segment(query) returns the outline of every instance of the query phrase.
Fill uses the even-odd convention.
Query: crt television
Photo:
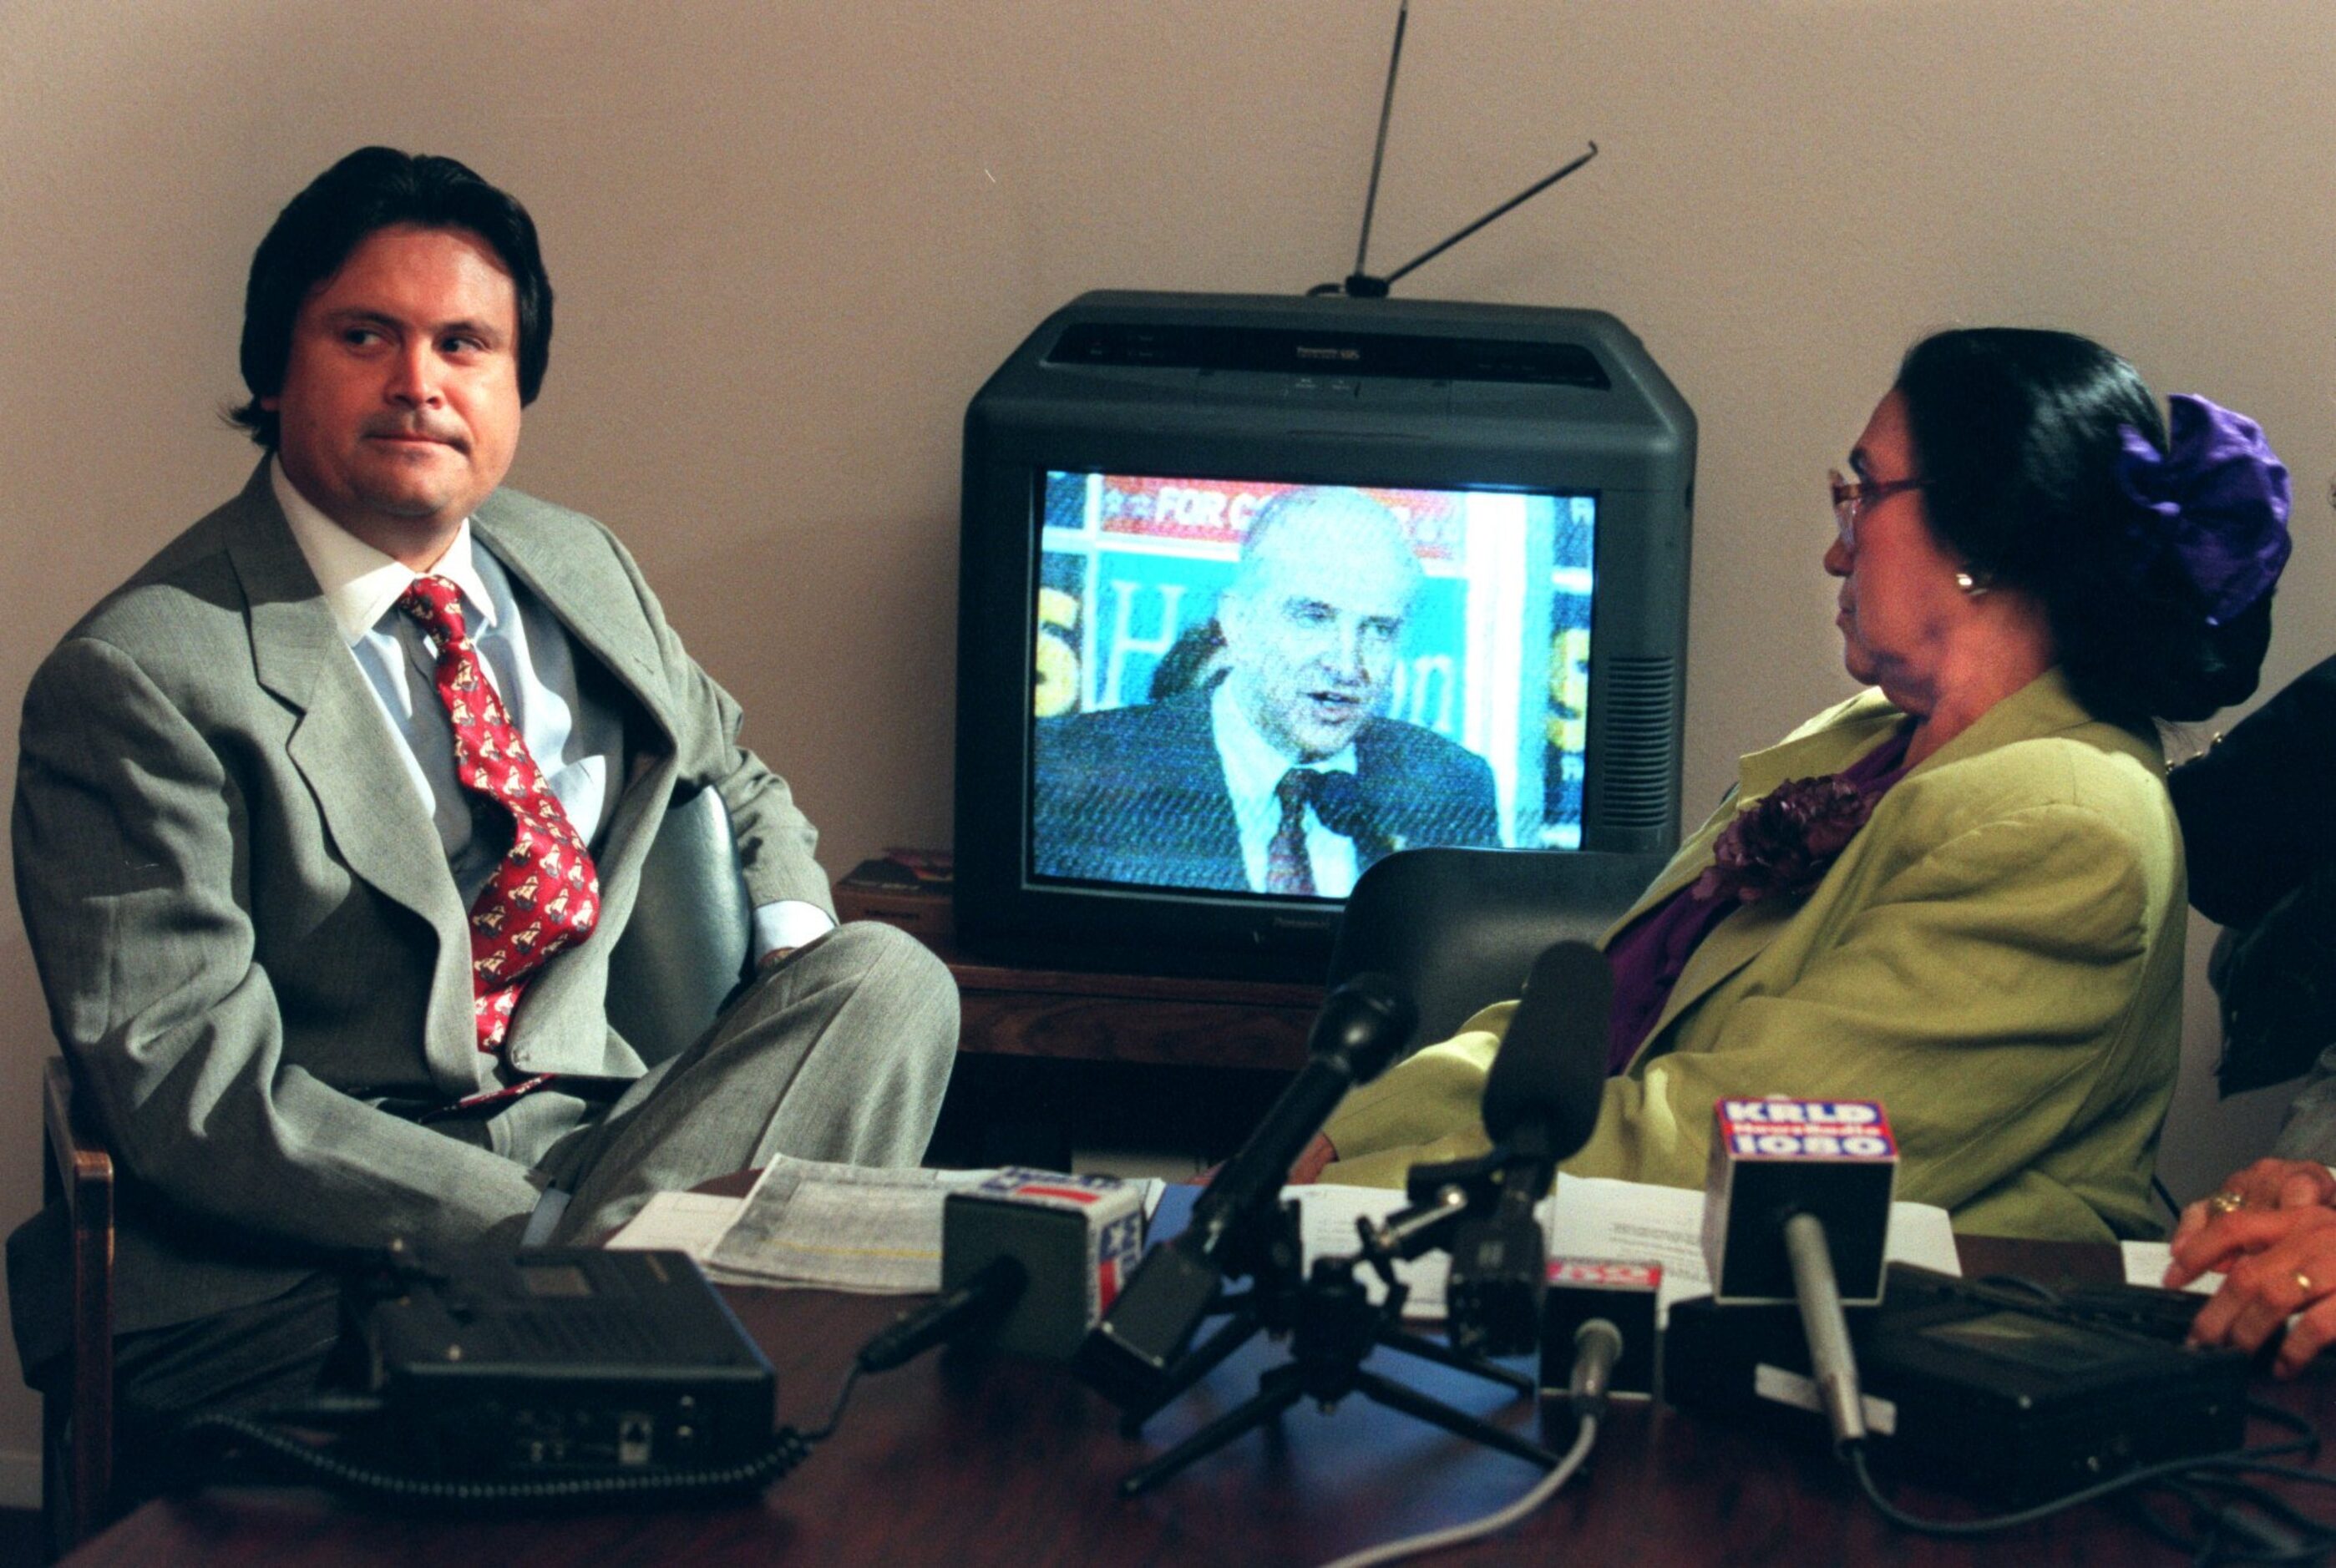
[[[1397,300],[1100,292],[1079,296],[1032,332],[970,402],[964,434],[956,810],[956,927],[968,953],[1034,964],[1298,978],[1319,976],[1352,878],[1393,849],[1436,843],[1635,852],[1676,845],[1696,419],[1667,377],[1621,322],[1594,311]],[[1287,761],[1310,773],[1288,798],[1277,775]]]

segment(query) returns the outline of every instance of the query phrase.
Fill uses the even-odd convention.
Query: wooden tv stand
[[[1322,984],[1103,973],[1007,965],[967,957],[944,940],[928,938],[959,985],[961,1013],[959,1057],[935,1152],[949,1164],[1021,1163],[1062,1167],[1075,1147],[1185,1148],[1213,1160],[1235,1148],[1306,1059],[1306,1039],[1326,993]]]
[[[1136,975],[1013,966],[967,958],[944,944],[934,944],[959,986],[962,1012],[960,1051],[1123,1063],[1296,1071],[1305,1062],[1305,1039],[1326,992],[1320,984]]]

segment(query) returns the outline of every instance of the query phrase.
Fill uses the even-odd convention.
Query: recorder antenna
[[[1308,291],[1309,295],[1342,295],[1356,298],[1387,297],[1392,284],[1577,170],[1598,154],[1598,146],[1591,140],[1586,151],[1384,277],[1370,276],[1366,269],[1368,250],[1408,15],[1408,0],[1401,0],[1391,49],[1354,270],[1341,282],[1319,284]]]

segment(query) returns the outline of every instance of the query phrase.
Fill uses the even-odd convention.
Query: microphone
[[[895,1369],[930,1348],[999,1317],[1024,1296],[1030,1277],[1019,1260],[1003,1254],[927,1305],[901,1313],[895,1321],[871,1338],[858,1354],[857,1364],[862,1372],[881,1372]]]
[[[1568,1402],[1578,1418],[1592,1418],[1604,1416],[1615,1369],[1626,1351],[1626,1341],[1617,1325],[1603,1318],[1593,1318],[1582,1325],[1574,1337],[1574,1357],[1568,1381]]]
[[[1777,1099],[1718,1101],[1702,1240],[1718,1305],[1797,1302],[1810,1350],[1813,1374],[1838,1448],[1856,1444],[1866,1436],[1858,1374],[1842,1306],[1880,1303],[1884,1287],[1886,1239],[1898,1154],[1882,1107],[1875,1102]]]
[[[1599,1407],[1610,1392],[1651,1398],[1660,1362],[1658,1313],[1662,1272],[1659,1263],[1555,1257],[1549,1262],[1541,1345],[1541,1387],[1545,1397],[1564,1389],[1582,1372],[1578,1365],[1584,1335],[1595,1325],[1602,1323],[1620,1338],[1621,1350],[1599,1366]],[[1576,1410],[1581,1412],[1581,1390],[1576,1389]]]
[[[1351,1087],[1372,1080],[1387,1067],[1417,1022],[1416,1009],[1390,978],[1364,973],[1330,992],[1309,1035],[1309,1060],[1239,1150],[1195,1201],[1189,1227],[1171,1244],[1202,1261],[1215,1261],[1238,1219],[1276,1201],[1291,1166]]]
[[[1355,841],[1361,859],[1368,862],[1391,852],[1392,845],[1379,820],[1371,798],[1354,774],[1342,770],[1317,769],[1311,772],[1310,798],[1317,816],[1330,831]]]
[[[1481,1111],[1502,1176],[1494,1214],[1461,1224],[1452,1240],[1446,1303],[1452,1343],[1464,1351],[1494,1356],[1524,1354],[1540,1347],[1547,1261],[1547,1240],[1533,1211],[1554,1180],[1556,1163],[1588,1142],[1601,1104],[1612,983],[1611,966],[1602,953],[1583,942],[1554,944],[1536,959],[1486,1084]]]
[[[1486,1084],[1481,1113],[1494,1143],[1556,1162],[1586,1145],[1597,1123],[1606,1076],[1605,1057],[1612,996],[1612,971],[1605,955],[1586,943],[1572,940],[1552,945],[1536,959]]]
[[[1105,1176],[1073,1176],[1010,1167],[969,1190],[950,1193],[944,1203],[942,1270],[944,1289],[970,1278],[1002,1256],[1015,1261],[1029,1274],[1031,1288],[998,1321],[991,1341],[1001,1352],[1050,1360],[1069,1360],[1105,1310],[1111,1306],[1143,1251],[1144,1223],[1141,1186]]]
[[[1120,1280],[1141,1252],[1144,1225],[1141,1186],[1108,1176],[1067,1175],[1008,1166],[970,1189],[951,1193],[944,1199],[940,1296],[902,1315],[863,1347],[858,1360],[863,1372],[887,1370],[946,1341],[979,1336],[998,1351],[1044,1360],[1067,1360],[1116,1293]]]
[[[1382,1072],[1416,1025],[1416,1008],[1386,975],[1358,974],[1329,994],[1309,1036],[1309,1060],[1238,1151],[1195,1201],[1187,1229],[1145,1256],[1080,1352],[1081,1372],[1106,1396],[1131,1408],[1150,1400],[1215,1300],[1222,1278],[1249,1271],[1239,1243],[1247,1228],[1278,1205],[1288,1171],[1349,1089]]]

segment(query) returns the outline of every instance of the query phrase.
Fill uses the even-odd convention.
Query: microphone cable
[[[1609,1399],[1613,1369],[1624,1350],[1622,1336],[1611,1321],[1597,1317],[1577,1330],[1575,1357],[1569,1381],[1569,1402],[1579,1420],[1574,1443],[1548,1474],[1515,1501],[1477,1519],[1370,1547],[1328,1563],[1322,1568],[1366,1568],[1471,1542],[1502,1530],[1526,1518],[1544,1505],[1583,1465],[1592,1447]]]
[[[1554,1468],[1515,1501],[1478,1519],[1377,1545],[1334,1560],[1321,1568],[1366,1568],[1471,1542],[1509,1527],[1532,1515],[1550,1500],[1583,1464],[1594,1442],[1600,1424],[1597,1416],[1583,1416],[1574,1442]]]
[[[2290,1412],[2250,1399],[2249,1414],[2288,1428],[2297,1436],[2224,1455],[2195,1456],[2147,1465],[2053,1500],[2006,1514],[1965,1520],[1926,1517],[1904,1512],[1882,1493],[1870,1470],[1863,1443],[1847,1446],[1842,1455],[1869,1504],[1894,1526],[1939,1538],[1978,1538],[2036,1524],[2089,1503],[2122,1497],[2132,1500],[2137,1523],[2163,1541],[2192,1554],[2195,1563],[2315,1561],[2336,1550],[2336,1524],[2313,1518],[2267,1490],[2239,1478],[2255,1476],[2336,1489],[2336,1476],[2277,1461],[2282,1456],[2316,1452],[2320,1441],[2310,1422]],[[2186,1536],[2141,1503],[2145,1488],[2162,1487],[2192,1506],[2205,1534]],[[2245,1503],[2266,1518],[2260,1522],[2237,1509]],[[2204,1495],[2210,1489],[2230,1499],[2217,1505]]]

